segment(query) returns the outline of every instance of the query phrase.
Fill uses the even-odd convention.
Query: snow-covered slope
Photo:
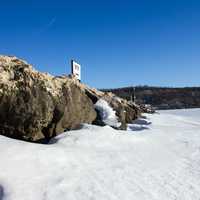
[[[101,127],[86,125],[80,130],[67,132],[52,140],[52,144],[46,145],[28,143],[7,138],[0,135],[0,200],[87,200],[91,199],[98,200],[173,200],[200,200],[200,109],[193,110],[171,111],[162,111],[160,114],[148,115],[148,122],[143,119],[137,121],[137,125],[131,125],[129,129],[134,131],[117,131],[109,127]]]

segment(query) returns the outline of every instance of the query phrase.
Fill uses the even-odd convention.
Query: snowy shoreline
[[[61,200],[65,199],[76,200],[85,200],[92,199],[99,200],[106,199],[110,200],[123,199],[128,200],[133,199],[140,200],[171,200],[175,199],[182,200],[199,200],[200,192],[200,109],[190,109],[188,110],[158,111],[161,114],[147,115],[146,123],[141,121],[135,126],[140,126],[147,127],[139,131],[117,131],[107,126],[103,127],[88,125],[84,125],[82,129],[65,133],[55,138],[53,144],[49,145],[35,144],[16,140],[0,136],[0,156],[1,160],[0,169],[0,200],[20,200],[24,199],[29,200]]]

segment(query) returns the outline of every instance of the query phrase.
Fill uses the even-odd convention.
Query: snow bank
[[[109,126],[101,127],[89,125],[84,125],[82,130],[70,131],[58,136],[52,140],[52,144],[48,145],[34,144],[16,140],[0,136],[0,197],[4,200],[85,200],[93,199],[98,200],[195,200],[199,200],[200,194],[200,124],[199,120],[200,110],[184,111],[190,113],[190,119],[186,118],[187,114],[179,115],[167,113],[148,115],[148,117],[152,123],[148,125],[148,128],[141,131],[118,131],[111,128]],[[199,116],[194,118],[191,123],[191,116]],[[140,121],[138,125],[145,124]]]
[[[119,123],[116,115],[116,113],[113,109],[113,108],[109,106],[109,105],[105,100],[101,99],[100,99],[96,102],[95,106],[95,110],[96,109],[99,111],[103,122],[107,125],[115,127],[120,127],[121,125],[120,121]]]

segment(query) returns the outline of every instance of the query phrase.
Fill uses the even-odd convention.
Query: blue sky
[[[22,0],[5,1],[1,0],[0,5],[0,54],[15,55],[26,60],[33,65],[36,69],[56,75],[66,74],[70,73],[70,59],[75,58],[82,66],[82,80],[91,86],[101,88],[110,88],[134,85],[173,86],[200,86],[200,1],[168,0],[153,0],[111,1],[107,0],[95,1],[58,1],[27,1]]]

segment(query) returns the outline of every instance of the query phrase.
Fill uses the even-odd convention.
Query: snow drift
[[[114,127],[120,127],[121,125],[122,124],[118,122],[118,119],[116,115],[116,111],[114,111],[112,107],[110,107],[108,103],[104,100],[103,99],[99,99],[95,105],[95,110],[96,108],[99,112],[101,116],[102,121],[107,125]]]
[[[148,128],[140,131],[121,131],[112,129],[109,126],[101,127],[89,125],[84,125],[82,129],[61,134],[52,140],[50,145],[45,145],[29,143],[0,136],[0,156],[1,160],[0,169],[0,190],[4,200],[61,200],[65,199],[76,200],[86,200],[90,199],[101,200],[133,200],[195,200],[199,200],[200,194],[200,117],[200,109],[183,111],[163,112],[161,114],[149,115],[146,123],[140,121],[138,125]]]

